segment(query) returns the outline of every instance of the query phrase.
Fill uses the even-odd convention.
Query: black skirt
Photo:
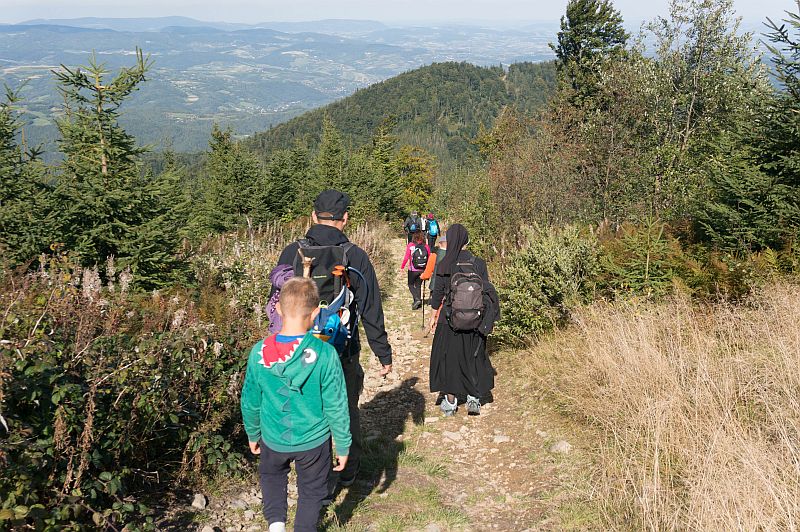
[[[430,364],[430,388],[432,392],[438,392],[457,395],[461,404],[468,394],[480,398],[482,403],[491,401],[495,372],[487,354],[486,339],[476,332],[458,332],[453,330],[445,320],[438,323],[433,342]]]

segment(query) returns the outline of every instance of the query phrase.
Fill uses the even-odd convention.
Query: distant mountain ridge
[[[18,25],[31,25],[62,26],[130,32],[149,32],[164,31],[171,28],[210,28],[226,31],[232,31],[261,28],[290,33],[309,33],[348,34],[367,33],[384,29],[388,26],[380,22],[368,20],[330,19],[295,22],[270,21],[253,24],[210,21],[204,21],[182,16],[169,16],[167,17],[115,18],[86,17],[70,19],[35,19],[22,22]]]

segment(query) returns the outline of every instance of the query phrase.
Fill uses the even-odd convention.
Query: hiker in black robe
[[[446,236],[448,247],[444,258],[437,268],[436,280],[431,298],[431,306],[438,314],[433,316],[436,329],[432,348],[430,364],[430,390],[444,393],[440,407],[446,416],[453,415],[458,405],[466,402],[469,414],[476,415],[480,414],[480,405],[491,400],[495,372],[487,355],[486,338],[478,331],[455,331],[448,322],[445,302],[447,293],[450,288],[450,276],[456,272],[473,271],[483,279],[485,285],[490,285],[486,262],[464,249],[468,242],[468,234],[463,225],[455,224],[448,229]]]

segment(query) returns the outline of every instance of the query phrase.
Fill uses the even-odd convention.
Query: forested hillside
[[[553,63],[514,63],[506,70],[500,67],[485,68],[465,63],[439,63],[408,72],[358,91],[354,95],[307,113],[248,139],[245,144],[264,158],[277,149],[291,148],[299,142],[311,147],[319,144],[323,121],[326,114],[341,132],[346,142],[356,147],[364,145],[380,125],[388,119],[394,122],[394,132],[400,143],[419,146],[436,156],[444,166],[465,161],[477,151],[473,143],[481,125],[490,127],[504,106],[512,106],[522,112],[530,113],[542,108],[555,90],[555,68]]]

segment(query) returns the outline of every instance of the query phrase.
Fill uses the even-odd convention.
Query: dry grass
[[[267,224],[256,229],[247,229],[217,236],[206,241],[193,259],[194,271],[201,285],[224,287],[226,300],[217,303],[252,311],[259,327],[263,325],[264,309],[271,290],[269,275],[285,246],[303,236],[309,228],[309,219],[300,219],[288,224],[278,222]],[[381,289],[384,294],[389,292],[394,275],[390,246],[393,242],[393,233],[386,223],[379,221],[361,225],[349,231],[351,240],[366,251],[375,267]]]
[[[366,222],[349,232],[349,238],[354,243],[366,251],[375,269],[381,291],[384,298],[391,292],[396,265],[392,261],[391,245],[394,244],[394,234],[388,224],[383,221],[378,220]]]
[[[604,509],[610,527],[620,529],[679,530],[797,530],[800,526],[800,287],[789,285],[773,285],[747,307],[719,306],[704,309],[680,299],[657,305],[598,305],[585,309],[577,318],[577,326],[554,334],[537,346],[531,356],[530,375],[546,388],[565,410],[600,427],[608,437],[597,455],[598,468],[595,497]]]

